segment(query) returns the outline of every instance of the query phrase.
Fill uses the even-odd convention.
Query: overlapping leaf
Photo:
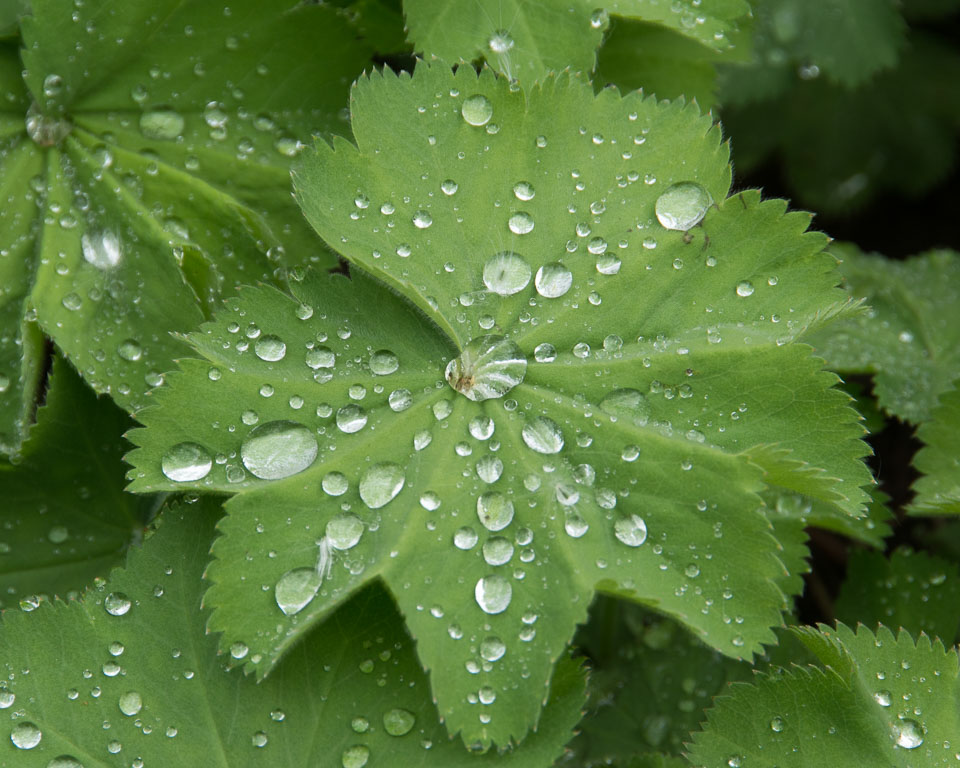
[[[348,84],[368,59],[369,47],[355,40],[346,21],[330,8],[285,5],[274,7],[250,0],[219,6],[201,2],[132,3],[92,0],[77,8],[54,0],[37,0],[23,23],[22,62],[15,47],[0,47],[0,174],[4,203],[0,224],[4,232],[0,262],[0,451],[17,447],[33,397],[35,348],[23,318],[35,318],[94,386],[128,408],[140,406],[144,393],[186,348],[168,332],[194,328],[223,293],[242,280],[270,279],[287,260],[328,262],[289,197],[289,162],[310,134],[343,128],[339,115]]]
[[[914,466],[924,475],[914,483],[913,489],[916,494],[911,509],[918,514],[960,514],[960,389],[955,388],[943,394],[937,407],[933,410],[930,421],[920,425],[917,435],[926,445],[915,455]]]
[[[8,607],[25,598],[28,605],[34,603],[39,595],[63,595],[83,589],[97,576],[104,576],[119,561],[131,541],[136,538],[156,502],[155,497],[136,497],[123,493],[125,467],[121,460],[125,447],[119,437],[130,424],[129,417],[106,398],[98,400],[66,362],[59,357],[55,359],[45,406],[41,408],[16,465],[0,462],[0,496],[3,515],[0,521],[0,607]]]
[[[957,566],[943,559],[901,548],[897,550],[888,558],[880,553],[860,551],[853,553],[848,567],[847,576],[835,605],[836,618],[850,625],[861,623],[873,628],[878,623],[894,628],[906,630],[916,637],[921,631],[952,646],[960,623],[960,577]]]
[[[352,768],[398,765],[448,768],[491,764],[548,767],[562,751],[583,706],[583,680],[575,663],[567,659],[558,669],[542,728],[513,755],[477,757],[449,740],[431,702],[428,685],[392,602],[379,586],[364,591],[331,621],[336,632],[314,633],[296,648],[263,685],[224,669],[223,657],[217,658],[215,639],[206,635],[200,602],[201,576],[219,505],[204,502],[193,505],[175,505],[163,513],[159,530],[132,554],[127,569],[115,571],[109,581],[69,605],[45,603],[30,613],[6,612],[0,625],[0,705],[16,715],[5,719],[0,764],[4,768],[45,768],[49,766],[100,768],[159,765],[310,768],[337,764]],[[236,643],[227,658],[240,659],[251,651]]]
[[[863,300],[871,307],[868,312],[838,322],[811,340],[834,370],[855,373],[873,373],[874,393],[881,407],[889,413],[915,423],[928,420],[940,397],[960,374],[960,255],[950,251],[934,251],[900,262],[862,253],[852,246],[843,245],[833,248],[842,258],[841,270],[850,295]]]
[[[491,73],[421,66],[413,77],[385,73],[361,82],[351,107],[357,143],[320,144],[295,181],[308,220],[352,263],[353,280],[309,274],[293,286],[293,300],[269,289],[251,290],[191,340],[204,361],[187,361],[139,418],[147,428],[133,433],[133,490],[189,488],[234,492],[210,568],[211,627],[257,650],[261,675],[301,636],[365,583],[382,578],[398,600],[448,726],[470,745],[508,744],[536,723],[551,671],[597,589],[657,606],[730,656],[750,656],[769,638],[786,600],[778,583],[787,575],[757,492],[766,486],[807,493],[853,518],[860,515],[869,476],[859,459],[865,449],[848,398],[795,338],[845,306],[821,235],[804,233],[810,218],[749,192],[726,201],[730,172],[717,130],[693,108],[601,92],[565,75],[525,95]],[[717,201],[698,228],[686,234],[660,225],[653,209],[661,194],[680,181]]]
[[[745,0],[602,0],[576,0],[561,4],[546,1],[502,0],[405,0],[404,7],[410,39],[418,51],[439,57],[452,64],[460,60],[482,59],[500,72],[528,84],[541,79],[550,71],[560,71],[569,67],[576,71],[589,72],[594,69],[597,51],[611,14],[633,20],[649,22],[675,31],[715,51],[730,51],[735,47],[740,26],[748,23],[751,9]]]
[[[957,695],[958,664],[956,650],[946,650],[940,641],[921,634],[916,644],[905,631],[896,636],[882,626],[875,635],[863,626],[855,632],[841,624],[836,631],[825,627],[796,630],[823,666],[774,672],[756,685],[735,684],[729,697],[719,699],[702,732],[695,734],[688,758],[694,766],[738,765],[742,768],[775,765],[793,768],[866,764],[915,768],[952,765],[956,762],[954,745],[960,737],[960,702]]]

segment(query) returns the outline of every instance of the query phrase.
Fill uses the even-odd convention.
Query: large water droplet
[[[535,222],[533,218],[529,213],[521,211],[514,214],[508,219],[508,226],[511,232],[517,235],[522,235],[527,234],[533,230],[535,226]]]
[[[501,29],[495,32],[491,37],[488,44],[492,52],[500,55],[508,53],[514,46],[514,41],[508,31]]]
[[[483,94],[476,94],[464,100],[461,110],[462,117],[469,124],[473,126],[482,126],[487,124],[491,119],[493,112],[493,108],[491,103]]]
[[[513,543],[503,536],[494,536],[487,540],[482,547],[482,554],[486,563],[492,566],[496,566],[503,565],[509,562],[513,555],[514,551],[514,547]]]
[[[488,335],[471,340],[458,357],[450,361],[445,372],[448,383],[456,390],[471,400],[478,401],[501,397],[523,381],[527,367],[527,360],[516,343],[502,336]]]
[[[113,616],[122,616],[127,614],[130,610],[132,604],[129,598],[123,592],[115,592],[107,595],[104,601],[104,607],[107,613]]]
[[[637,547],[643,544],[647,537],[647,527],[644,520],[635,514],[628,517],[618,519],[614,524],[616,538],[625,545],[632,547]]]
[[[127,339],[118,344],[117,353],[120,358],[129,362],[135,362],[141,359],[143,351],[139,343],[133,339]]]
[[[35,102],[28,110],[25,121],[26,132],[33,142],[40,146],[49,147],[57,144],[71,132],[72,126],[68,120],[44,116]]]
[[[327,347],[322,346],[308,350],[305,357],[305,361],[308,367],[312,369],[331,368],[335,366],[335,353]]]
[[[127,716],[133,716],[138,714],[141,710],[143,706],[142,698],[140,693],[136,691],[128,691],[120,696],[118,703],[118,707],[123,714]]]
[[[347,550],[352,548],[360,541],[364,528],[362,521],[354,515],[343,515],[332,519],[326,524],[326,538],[331,546],[339,550]]]
[[[18,748],[24,750],[34,749],[40,742],[42,738],[42,732],[33,722],[20,721],[13,728],[10,737],[13,744]]]
[[[174,140],[182,134],[185,126],[184,117],[175,111],[167,109],[160,109],[146,112],[141,115],[139,125],[141,132],[145,138],[152,140]]]
[[[161,460],[161,470],[168,479],[175,482],[190,482],[199,480],[207,476],[212,466],[212,460],[208,452],[200,445],[190,442],[183,442],[175,445],[164,454]]]
[[[556,454],[563,448],[564,440],[562,432],[559,426],[549,418],[541,416],[532,419],[525,424],[520,432],[524,442],[531,450],[543,454]]]
[[[493,256],[486,262],[483,268],[483,282],[489,290],[502,296],[508,296],[518,293],[527,286],[531,278],[532,270],[529,264],[520,256],[514,252],[504,251]]]
[[[369,508],[376,509],[384,506],[397,496],[404,486],[405,476],[402,467],[395,463],[389,462],[383,462],[372,466],[364,474],[359,483],[359,491],[361,498]]]
[[[54,758],[48,762],[46,768],[84,768],[83,764],[75,757],[71,755],[63,754]]]
[[[121,260],[122,252],[119,238],[115,233],[109,230],[98,232],[85,232],[81,238],[81,247],[84,258],[88,263],[99,269],[104,270],[116,267]]]
[[[490,491],[480,495],[477,500],[477,515],[484,527],[491,531],[498,531],[508,526],[513,519],[515,511],[513,502],[500,492]]]
[[[256,477],[269,480],[284,478],[298,473],[309,467],[314,461],[318,452],[317,442],[311,430],[299,423],[283,420],[264,423],[254,428],[243,441],[240,452],[243,465]]]
[[[275,362],[283,359],[286,352],[286,344],[276,335],[264,335],[257,339],[254,349],[257,357],[264,361],[271,362]]]
[[[367,765],[370,755],[370,751],[368,747],[364,745],[354,745],[344,750],[341,755],[341,762],[342,768],[363,768]]]
[[[336,415],[336,422],[338,429],[345,433],[350,434],[360,431],[366,425],[368,418],[366,412],[361,406],[352,403],[339,408]]]
[[[535,277],[535,286],[538,293],[546,298],[559,298],[568,292],[572,285],[572,272],[559,262],[554,262],[541,266],[538,270]]]
[[[285,615],[294,615],[300,611],[313,600],[321,585],[322,578],[315,568],[299,568],[286,572],[275,585],[275,597],[277,604]]]
[[[479,579],[475,588],[475,598],[478,605],[485,613],[493,615],[501,613],[507,609],[511,601],[512,595],[512,586],[506,578],[500,575],[491,575]]]
[[[709,207],[712,203],[712,199],[706,189],[698,183],[686,181],[673,184],[662,193],[656,201],[655,208],[657,219],[663,227],[673,230],[686,231],[699,223],[704,217]]]
[[[391,374],[398,370],[399,366],[399,361],[397,356],[392,352],[388,350],[378,350],[371,355],[369,364],[370,369],[373,374],[382,376]]]
[[[384,729],[390,736],[402,736],[408,733],[413,727],[415,723],[415,718],[414,714],[404,709],[396,708],[384,713],[382,718]]]
[[[605,396],[600,403],[601,410],[616,420],[621,420],[633,423],[638,426],[646,425],[650,416],[651,408],[645,396],[637,390],[628,388],[614,390]]]
[[[890,691],[886,690],[881,690],[874,693],[874,699],[880,706],[885,707],[891,706],[892,698]]]
[[[903,718],[899,722],[892,724],[892,726],[897,746],[904,749],[914,749],[923,744],[924,738],[924,733],[921,725],[912,719]]]
[[[526,181],[519,181],[514,185],[513,190],[514,194],[517,199],[525,202],[531,200],[535,195],[535,190],[532,184]]]
[[[458,529],[455,533],[453,539],[455,546],[459,549],[464,551],[472,549],[476,544],[478,540],[478,534],[474,529],[468,526],[465,526]]]
[[[506,652],[506,647],[502,640],[495,636],[489,636],[482,641],[480,648],[480,654],[483,659],[489,662],[495,662],[502,658]]]

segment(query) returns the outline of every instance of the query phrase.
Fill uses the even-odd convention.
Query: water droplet
[[[546,298],[559,298],[568,292],[572,285],[572,272],[559,262],[554,262],[541,266],[538,270],[535,277],[535,286],[538,293]]]
[[[492,52],[500,55],[508,53],[514,46],[514,40],[506,30],[500,29],[495,32],[491,37],[488,44]]]
[[[147,140],[173,140],[182,135],[185,125],[184,117],[176,111],[165,109],[146,111],[141,116],[139,122],[140,131]]]
[[[500,575],[491,575],[479,579],[475,588],[475,598],[478,605],[485,613],[493,615],[501,613],[507,609],[511,601],[512,595],[512,586],[506,578]]]
[[[78,759],[71,755],[59,755],[48,762],[46,768],[84,768],[83,764]]]
[[[249,648],[244,642],[234,642],[230,648],[230,653],[231,657],[237,660],[242,660],[249,654]]]
[[[354,745],[344,750],[341,756],[341,762],[342,768],[363,768],[367,765],[370,755],[370,749],[364,745]]]
[[[454,195],[458,190],[458,183],[451,179],[445,179],[441,184],[441,189],[445,195],[450,196]]]
[[[51,73],[44,78],[43,85],[43,91],[45,96],[52,98],[56,96],[62,91],[63,83],[63,79],[60,75]]]
[[[651,411],[651,407],[645,396],[637,390],[628,388],[613,390],[600,401],[600,409],[614,420],[623,420],[638,426],[647,425]]]
[[[493,256],[486,262],[483,268],[483,282],[490,291],[502,296],[514,295],[524,289],[530,281],[532,273],[530,265],[520,256],[514,252],[504,251]]]
[[[712,201],[711,197],[704,187],[694,182],[679,182],[668,187],[658,198],[655,205],[656,216],[661,225],[667,229],[682,231],[687,231],[699,223],[704,217]]]
[[[371,509],[376,509],[384,506],[396,497],[404,487],[405,477],[402,467],[392,462],[383,462],[372,466],[364,474],[359,483],[359,491],[362,501]]]
[[[320,587],[322,578],[315,568],[298,568],[285,573],[276,584],[275,591],[275,599],[282,612],[286,615],[295,615],[313,600]]]
[[[548,363],[553,362],[557,356],[556,348],[551,344],[547,343],[541,343],[534,349],[534,357],[537,362],[544,363]]]
[[[488,335],[471,340],[458,357],[449,362],[444,373],[450,386],[471,400],[478,401],[501,397],[523,381],[527,366],[527,360],[516,343],[502,336]]]
[[[778,733],[782,732],[784,728],[784,720],[780,717],[773,717],[770,722],[770,727],[773,732]]]
[[[135,362],[140,360],[142,356],[142,348],[136,340],[132,339],[126,339],[118,345],[117,352],[118,356],[129,362]]]
[[[98,232],[85,232],[81,238],[81,247],[84,258],[88,263],[101,270],[106,270],[117,266],[121,260],[122,252],[119,238],[115,233],[109,230]]]
[[[130,610],[132,604],[129,598],[123,592],[115,592],[107,595],[104,601],[104,607],[107,613],[114,616],[122,616],[127,614]]]
[[[389,735],[398,737],[407,734],[413,727],[415,723],[415,718],[414,714],[404,709],[397,708],[389,710],[383,714],[383,723],[384,729]]]
[[[28,135],[35,144],[46,147],[56,145],[71,132],[72,126],[68,120],[44,116],[35,102],[28,110],[25,121],[25,128]]]
[[[242,443],[240,451],[242,461],[247,470],[260,479],[270,480],[285,478],[303,471],[313,464],[318,452],[317,442],[311,430],[299,423],[283,420],[264,423],[252,429]]]
[[[736,287],[736,292],[739,297],[750,297],[754,292],[754,285],[749,281],[744,280],[738,283]]]
[[[529,213],[521,211],[514,214],[508,219],[508,227],[510,231],[517,235],[522,235],[527,234],[533,230],[535,226],[535,222],[533,218]]]
[[[136,691],[128,691],[120,696],[118,703],[118,707],[123,714],[127,716],[132,716],[136,715],[141,711],[143,704],[141,694]]]
[[[415,212],[411,222],[419,229],[427,229],[432,225],[433,221],[432,217],[426,210],[419,210]]]
[[[564,440],[562,432],[559,426],[549,418],[541,416],[532,419],[525,424],[520,432],[524,442],[531,450],[543,454],[556,454],[563,448]]]
[[[489,662],[495,662],[502,658],[506,652],[506,647],[501,639],[495,636],[489,636],[482,641],[480,648],[480,654],[483,659]]]
[[[477,462],[476,469],[478,477],[486,483],[490,484],[496,482],[501,477],[504,467],[502,460],[495,456],[491,455],[486,455]]]
[[[525,181],[519,181],[514,185],[513,190],[515,196],[518,200],[526,202],[534,198],[535,192],[533,185]]]
[[[321,483],[324,492],[331,496],[340,496],[348,490],[349,484],[346,476],[339,472],[334,471],[326,474]]]
[[[503,565],[510,561],[514,552],[514,545],[507,538],[500,536],[494,536],[487,540],[482,547],[482,554],[486,563],[492,566],[496,566]]]
[[[906,749],[914,749],[923,744],[924,738],[924,733],[921,725],[912,719],[901,718],[899,722],[891,724],[894,733],[897,746]]]
[[[359,431],[367,424],[368,418],[366,412],[361,406],[352,403],[339,408],[336,415],[336,423],[339,430],[350,435]]]
[[[515,512],[513,502],[500,492],[490,491],[480,495],[477,500],[477,514],[480,521],[488,531],[499,531],[506,527],[512,522]]]
[[[369,720],[361,716],[352,718],[351,723],[351,727],[355,733],[364,733],[368,731],[370,726]]]
[[[268,742],[268,737],[266,733],[262,731],[258,731],[253,734],[251,741],[252,745],[257,748],[262,748],[266,746]]]
[[[191,482],[199,480],[207,476],[212,466],[212,460],[206,449],[196,443],[184,442],[174,446],[163,455],[161,462],[161,470],[168,479],[175,482]]]
[[[16,699],[16,695],[4,688],[0,688],[0,709],[7,709],[12,706]]]
[[[643,544],[647,537],[647,527],[645,521],[637,515],[633,514],[628,517],[618,519],[614,524],[616,538],[625,545],[632,547],[637,547]]]
[[[892,696],[889,690],[882,690],[874,693],[874,699],[876,703],[883,707],[889,707],[892,702]]]
[[[286,344],[277,336],[268,334],[258,338],[254,347],[257,357],[266,362],[275,362],[283,359],[286,352]]]
[[[360,541],[364,528],[363,522],[357,517],[353,515],[342,515],[328,521],[325,531],[327,540],[332,547],[339,550],[347,550],[352,548]]]
[[[468,526],[465,526],[458,529],[455,533],[453,539],[455,545],[458,549],[466,551],[472,549],[476,544],[478,540],[478,534],[474,529]]]
[[[490,120],[493,113],[493,108],[491,103],[483,94],[476,94],[464,100],[461,110],[462,118],[469,124],[473,126],[485,126]]]
[[[24,750],[34,749],[40,742],[42,738],[42,732],[33,722],[20,721],[13,727],[10,738],[13,744],[18,748]]]
[[[388,350],[378,350],[371,355],[369,364],[372,373],[380,376],[392,374],[399,369],[399,359],[394,353]]]
[[[324,368],[332,368],[335,364],[335,353],[329,348],[324,346],[320,346],[307,351],[305,358],[306,365],[314,370]]]

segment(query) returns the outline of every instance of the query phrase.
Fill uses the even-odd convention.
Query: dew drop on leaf
[[[78,759],[71,755],[62,754],[49,761],[46,768],[84,768],[83,764]]]
[[[560,427],[553,421],[546,417],[540,416],[532,419],[525,424],[520,432],[524,443],[532,450],[541,454],[556,454],[563,448],[564,438]]]
[[[127,716],[135,716],[141,711],[143,704],[141,694],[136,691],[128,691],[120,696],[118,703],[118,707],[123,714]]]
[[[412,224],[419,229],[427,229],[432,225],[433,221],[432,217],[426,210],[417,210],[412,219]]]
[[[378,350],[371,355],[369,364],[371,372],[376,375],[383,376],[391,374],[398,370],[399,366],[399,359],[394,353],[388,350]]]
[[[256,731],[251,738],[251,742],[254,747],[258,748],[262,748],[266,746],[268,742],[268,737],[266,733],[262,731]]]
[[[508,219],[508,227],[513,234],[520,235],[527,234],[533,230],[535,226],[535,222],[533,218],[529,213],[521,211],[514,214]]]
[[[784,720],[780,717],[773,717],[770,722],[770,727],[773,732],[778,733],[782,732],[784,728]]]
[[[736,292],[739,297],[750,297],[755,291],[753,284],[749,281],[744,280],[738,283],[736,287]]]
[[[457,182],[452,179],[445,179],[441,184],[441,189],[444,194],[448,196],[454,195],[458,190],[459,186]]]
[[[487,530],[495,532],[504,529],[512,522],[515,512],[513,502],[500,492],[490,491],[480,495],[477,500],[477,514],[480,521]]]
[[[339,472],[334,471],[326,474],[322,480],[321,485],[323,489],[328,495],[336,497],[342,495],[348,490],[349,484],[346,476]]]
[[[515,196],[518,200],[526,202],[534,198],[535,192],[533,185],[526,181],[519,181],[514,185],[513,190]]]
[[[268,334],[257,339],[254,348],[256,354],[259,359],[268,362],[275,362],[283,359],[286,353],[286,344],[277,336]]]
[[[16,695],[4,688],[0,688],[0,710],[7,709],[12,706],[16,699]]]
[[[524,289],[530,281],[532,274],[532,270],[529,264],[519,255],[511,251],[503,251],[488,259],[483,268],[483,283],[491,291],[502,296],[514,295]]]
[[[874,699],[876,703],[885,708],[890,706],[892,702],[892,697],[890,691],[886,690],[881,690],[874,693]]]
[[[501,55],[509,52],[514,46],[514,40],[506,30],[500,29],[495,32],[491,37],[488,43],[490,49],[493,53]]]
[[[634,514],[627,517],[618,519],[614,524],[616,538],[625,545],[632,547],[637,547],[643,544],[647,537],[647,527],[645,521],[639,516]]]
[[[398,389],[391,392],[388,398],[388,403],[391,409],[395,412],[402,412],[411,406],[413,402],[413,396],[409,389]]]
[[[173,140],[179,137],[183,132],[185,125],[184,117],[176,111],[165,109],[146,111],[141,116],[139,122],[140,131],[147,140]]]
[[[329,348],[324,346],[320,346],[307,351],[305,358],[306,365],[314,370],[324,368],[332,368],[335,364],[335,353]]]
[[[658,198],[655,205],[655,212],[658,220],[663,227],[670,230],[687,231],[699,223],[704,217],[709,207],[712,203],[711,197],[704,187],[694,182],[685,181],[674,184],[667,188]]]
[[[371,509],[377,509],[387,504],[399,494],[405,484],[405,477],[402,467],[392,462],[384,462],[371,466],[361,478],[359,484],[359,491],[362,501]]]
[[[495,456],[491,455],[486,455],[477,462],[476,469],[478,477],[486,483],[490,484],[498,481],[504,469],[502,460]]]
[[[465,99],[462,105],[461,112],[464,121],[473,126],[484,126],[492,119],[493,109],[491,102],[483,94],[476,94]]]
[[[341,755],[341,762],[342,768],[363,768],[367,765],[370,755],[370,749],[364,745],[355,745],[345,749]]]
[[[384,729],[390,736],[402,736],[410,732],[414,726],[415,722],[415,718],[414,714],[405,709],[396,708],[388,710],[384,713],[382,718]]]
[[[345,433],[350,434],[360,431],[366,424],[368,419],[366,412],[361,406],[354,404],[348,404],[338,409],[336,416],[336,423],[339,430]]]
[[[109,230],[97,232],[85,232],[81,238],[81,247],[84,258],[91,265],[103,271],[118,266],[122,256],[122,251],[119,238],[115,233]]]
[[[161,463],[161,470],[168,479],[175,482],[190,482],[199,480],[207,476],[212,466],[212,459],[204,447],[192,442],[184,442],[175,445],[162,456]]]
[[[495,662],[502,658],[506,652],[506,646],[500,638],[495,636],[489,636],[482,641],[480,648],[480,655],[486,661],[491,662]]]
[[[243,441],[240,451],[243,464],[257,478],[270,480],[284,478],[299,473],[313,464],[318,452],[317,442],[311,430],[299,423],[283,420],[264,423],[254,428]]]
[[[622,419],[638,426],[645,426],[649,419],[651,408],[645,396],[637,390],[628,388],[614,390],[605,396],[600,403],[600,409],[614,420]]]
[[[554,262],[541,266],[537,272],[534,280],[537,293],[546,298],[558,298],[566,294],[572,286],[572,274],[561,262]]]
[[[104,601],[104,607],[107,613],[114,616],[122,616],[128,613],[132,605],[130,600],[123,592],[115,592],[107,595]]]
[[[553,362],[557,356],[556,348],[551,344],[546,342],[538,345],[534,350],[534,358],[537,362],[544,363],[548,363]]]
[[[287,572],[281,576],[275,587],[275,599],[282,612],[286,615],[294,615],[299,612],[312,601],[320,587],[322,579],[315,568],[299,568]]]
[[[478,605],[485,613],[493,615],[501,613],[507,609],[512,599],[512,586],[506,578],[500,575],[491,575],[479,579],[475,588],[475,598]]]
[[[497,566],[506,564],[512,558],[514,551],[514,546],[507,538],[500,536],[494,536],[487,540],[482,547],[482,554],[486,563],[492,566]]]
[[[922,745],[924,740],[924,736],[922,726],[914,720],[906,718],[902,718],[899,722],[893,724],[892,726],[897,746],[904,749],[915,749]]]
[[[493,435],[495,428],[495,423],[490,417],[482,416],[478,416],[471,419],[468,425],[468,429],[471,436],[478,440],[487,440]]]
[[[360,541],[364,528],[362,521],[354,515],[341,515],[328,521],[326,527],[326,538],[331,546],[339,550],[347,550],[352,548]]]
[[[31,722],[22,721],[14,725],[10,737],[13,745],[22,750],[27,750],[35,748],[41,742],[42,734],[41,729]]]
[[[471,340],[464,348],[460,355],[449,362],[445,371],[446,378],[451,387],[473,401],[480,401],[501,397],[523,381],[528,362],[516,343],[502,336],[486,335]]]
[[[474,529],[468,526],[465,526],[458,529],[455,533],[453,538],[454,544],[457,548],[464,551],[472,549],[476,544],[478,540],[478,534]]]

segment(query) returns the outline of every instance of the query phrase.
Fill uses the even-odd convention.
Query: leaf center
[[[445,375],[451,387],[471,400],[478,401],[502,397],[523,381],[527,366],[527,359],[516,343],[500,335],[485,335],[470,341],[458,357],[450,361],[446,368]]]

